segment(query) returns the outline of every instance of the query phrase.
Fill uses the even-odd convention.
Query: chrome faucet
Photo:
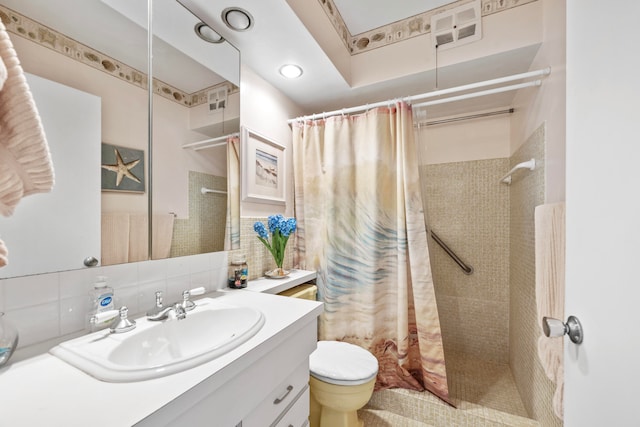
[[[147,313],[147,319],[151,321],[160,321],[165,320],[171,318],[172,312],[175,319],[181,320],[186,317],[186,310],[183,308],[181,303],[176,303],[169,306],[163,307],[159,310],[154,309],[152,314],[151,312]]]
[[[172,303],[168,306],[163,305],[162,291],[155,292],[156,302],[155,306],[146,313],[147,319],[151,321],[158,321],[165,320],[172,317],[172,312],[174,317],[180,320],[185,319],[187,311],[193,310],[196,305],[189,299],[193,295],[202,295],[205,291],[205,287],[201,287],[184,291],[182,295],[183,298],[181,302]]]

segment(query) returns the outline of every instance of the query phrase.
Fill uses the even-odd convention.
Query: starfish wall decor
[[[102,189],[106,190],[129,191],[144,192],[145,187],[144,180],[144,151],[123,147],[102,143]]]

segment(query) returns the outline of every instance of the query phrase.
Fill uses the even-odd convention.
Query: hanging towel
[[[129,253],[128,262],[148,261],[148,218],[146,213],[135,213],[130,215],[129,234]]]
[[[0,58],[0,90],[2,90],[4,84],[7,78],[7,70],[3,60],[1,56]],[[0,24],[1,26],[1,21]]]
[[[540,361],[548,378],[556,384],[556,389],[553,400],[554,413],[561,419],[563,418],[563,394],[564,378],[563,355],[563,338],[547,338],[542,331],[542,318],[546,316],[564,320],[565,261],[565,203],[538,205],[535,210],[535,261],[537,317],[539,321],[540,331],[540,336],[538,340],[538,353]]]
[[[1,239],[0,242],[0,267],[5,267],[8,263],[8,251],[3,241]]]
[[[124,263],[128,262],[129,256],[129,230],[130,226],[128,213],[103,213],[101,221],[101,265],[110,265]]]
[[[172,241],[174,220],[175,218],[173,214],[153,214],[153,239],[152,243],[153,259],[162,259],[167,258],[170,256]]]
[[[4,25],[0,20],[0,58],[3,64],[1,68],[6,69],[6,78],[0,92],[0,177],[0,215],[10,216],[21,198],[34,193],[51,191],[54,182],[53,169],[49,149],[36,107],[18,58]]]
[[[15,51],[4,25],[0,19],[0,214],[6,217],[12,214],[21,198],[30,194],[50,191],[54,185],[53,169],[49,149],[37,110]],[[0,239],[0,268],[8,264],[6,245]]]

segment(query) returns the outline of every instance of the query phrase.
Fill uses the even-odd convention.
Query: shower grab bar
[[[522,162],[513,167],[510,171],[501,178],[499,182],[509,185],[512,183],[512,175],[516,170],[520,169],[527,168],[532,171],[535,169],[536,165],[535,159],[533,158],[528,161]]]
[[[454,252],[439,238],[435,232],[431,231],[430,234],[435,241],[456,263],[463,270],[464,274],[469,275],[473,274],[474,270],[472,266],[466,264],[457,256],[455,252]]]

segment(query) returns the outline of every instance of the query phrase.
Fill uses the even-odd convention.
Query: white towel
[[[130,214],[129,246],[129,253],[128,262],[148,261],[148,217],[146,213]]]
[[[1,239],[0,242],[0,267],[5,267],[8,263],[8,251],[3,241]]]
[[[3,22],[0,19],[0,214],[7,216],[12,215],[21,198],[30,194],[51,191],[54,182],[53,167],[49,150],[38,113],[17,56]],[[8,264],[8,250],[0,239],[0,268]]]
[[[7,78],[8,73],[2,57],[0,57],[0,89],[1,91]]]
[[[0,20],[0,58],[3,64],[1,68],[6,70],[6,76],[0,92],[0,177],[0,215],[10,216],[21,198],[34,193],[51,191],[54,182],[53,169],[49,149],[36,107],[18,58],[4,25]],[[0,80],[3,74],[0,70]]]
[[[153,259],[161,259],[168,258],[170,255],[172,243],[174,220],[175,218],[173,214],[153,214],[153,239],[152,243]]]
[[[542,318],[546,316],[558,319],[564,320],[565,260],[565,203],[538,205],[535,210],[535,241],[536,303],[541,335],[538,340],[538,355],[547,377],[557,385],[553,400],[554,413],[561,419],[563,418],[563,394],[564,378],[563,355],[563,338],[547,338],[542,331]]]
[[[129,232],[130,226],[128,213],[103,213],[101,223],[101,265],[109,265],[125,263],[129,261]]]

